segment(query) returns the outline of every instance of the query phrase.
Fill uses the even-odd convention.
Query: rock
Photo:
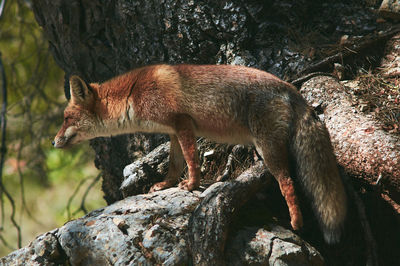
[[[57,265],[69,263],[73,265],[104,265],[153,264],[176,265],[190,260],[186,246],[186,232],[188,220],[193,209],[200,200],[200,195],[175,188],[151,194],[141,195],[125,199],[105,208],[94,211],[79,219],[69,222],[59,229],[49,232],[38,237],[28,246],[16,251],[1,259],[1,263],[7,265]]]
[[[146,193],[150,189],[151,185],[161,180],[165,176],[168,165],[168,159],[170,146],[169,142],[160,145],[148,154],[145,156],[128,165],[124,168],[123,173],[124,179],[121,185],[120,189],[124,198],[128,196],[135,195],[141,193]]]
[[[165,263],[171,265],[179,264],[188,260],[188,254],[186,246],[186,238],[187,222],[193,209],[200,201],[200,197],[196,194],[174,188],[152,194],[140,195],[120,201],[102,210],[95,211],[84,217],[68,223],[58,230],[58,236],[60,244],[73,265],[116,264],[121,265],[146,263],[157,264]]]
[[[228,244],[227,248],[229,251],[227,264],[232,265],[325,265],[324,261],[320,253],[292,232],[280,226],[271,224],[267,226],[268,230],[261,228],[250,227],[239,230],[234,239]]]
[[[67,258],[64,253],[58,242],[57,237],[58,229],[51,231],[46,233],[39,236],[32,242],[27,246],[11,253],[5,257],[0,259],[0,265],[61,265],[66,264]]]
[[[149,265],[160,264],[167,265],[179,265],[191,263],[192,259],[191,251],[188,244],[188,224],[193,211],[204,197],[210,197],[210,192],[219,190],[211,189],[203,195],[198,192],[190,192],[176,188],[171,188],[150,194],[140,195],[127,198],[102,209],[96,210],[81,218],[69,222],[60,228],[44,234],[36,238],[31,244],[4,257],[0,261],[4,265]],[[227,254],[233,254],[245,264],[256,262],[280,263],[284,265],[292,261],[296,261],[310,265],[319,265],[322,259],[317,251],[304,242],[290,231],[277,226],[270,226],[270,232],[260,228],[251,228],[243,229],[233,236],[234,242],[227,246]],[[228,256],[228,262],[232,259]]]

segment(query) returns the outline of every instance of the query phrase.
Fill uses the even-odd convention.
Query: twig
[[[72,215],[70,209],[72,202],[72,201],[76,195],[79,191],[82,186],[87,180],[87,178],[86,178],[82,180],[81,180],[77,187],[75,189],[72,195],[69,197],[68,202],[66,208],[67,210],[68,220],[70,220],[73,214]]]
[[[3,193],[4,192],[0,191],[0,201],[1,215],[1,219],[0,230],[3,230],[4,220],[5,215],[4,212],[4,208]],[[0,19],[1,19],[4,8],[5,2],[5,0],[2,0],[0,4]],[[5,81],[6,82],[4,78],[2,78],[3,86],[3,88],[6,87]],[[2,179],[2,166],[1,168],[0,177],[0,182]],[[3,119],[1,119],[1,124],[3,123]],[[1,52],[0,54],[0,61],[1,59]]]
[[[86,189],[82,198],[81,202],[80,209],[76,210],[78,211],[82,210],[86,215],[88,212],[85,206],[85,204],[86,198],[89,193],[89,192],[98,181],[99,181],[101,177],[101,173],[99,173],[96,177],[90,184]]]
[[[3,244],[4,246],[11,250],[14,250],[15,248],[11,246],[1,234],[0,235],[0,240]]]
[[[313,72],[300,77],[291,81],[291,82],[296,88],[300,88],[303,83],[309,80],[314,77],[319,76],[327,76],[332,77],[336,79],[338,79],[337,76],[334,75],[330,73],[322,72]]]
[[[292,81],[301,78],[301,77],[314,72],[331,72],[333,69],[333,64],[337,62],[343,63],[347,59],[349,59],[366,50],[380,43],[380,42],[384,42],[400,31],[400,27],[394,27],[393,29],[376,37],[372,39],[368,37],[362,40],[362,41],[351,46],[351,48],[347,47],[343,50],[316,63],[311,65],[299,73]]]
[[[230,176],[235,166],[235,162],[239,161],[238,160],[237,157],[241,156],[238,154],[243,151],[244,147],[243,145],[235,145],[230,152],[223,174],[218,177],[216,181],[218,182],[221,181],[226,181]]]
[[[16,228],[17,232],[18,243],[18,247],[21,248],[21,230],[19,224],[15,220],[15,216],[16,210],[15,203],[10,193],[8,192],[3,183],[3,168],[7,150],[6,145],[6,127],[7,97],[7,88],[6,77],[1,56],[0,53],[0,72],[2,83],[2,93],[3,101],[1,111],[1,134],[2,132],[1,140],[1,146],[0,153],[1,151],[0,164],[0,186],[1,202],[2,202],[1,206],[2,208],[1,212],[2,218],[2,223],[1,228],[3,228],[4,216],[4,209],[3,192],[7,198],[10,202],[12,209],[10,218],[13,225]]]
[[[23,146],[24,148],[23,141],[23,137],[20,141],[17,157],[17,170],[19,175],[20,183],[21,200],[22,204],[21,213],[21,220],[22,218],[22,213],[25,209],[25,211],[29,217],[39,225],[43,226],[45,225],[35,218],[29,209],[26,202],[25,193],[25,187],[24,176],[19,162],[20,162],[22,155],[21,153],[22,151]]]

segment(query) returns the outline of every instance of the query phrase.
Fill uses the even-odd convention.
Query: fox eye
[[[70,116],[66,116],[64,119],[64,122],[68,122],[71,118]]]

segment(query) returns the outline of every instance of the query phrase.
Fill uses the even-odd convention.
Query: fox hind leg
[[[158,191],[164,189],[171,187],[177,183],[179,177],[182,173],[184,166],[184,159],[180,145],[176,135],[170,134],[170,146],[169,163],[169,167],[167,175],[163,181],[155,184],[151,187],[150,192]]]
[[[291,225],[294,230],[299,230],[303,224],[302,213],[301,213],[292,178],[290,176],[289,172],[288,153],[286,144],[279,145],[279,143],[270,141],[268,146],[262,141],[256,141],[255,145],[258,153],[262,156],[265,164],[271,173],[279,183],[280,190],[286,201],[291,219]]]
[[[293,111],[288,97],[276,97],[266,102],[257,102],[249,107],[249,116],[248,120],[250,130],[254,138],[253,142],[258,152],[263,159],[264,163],[274,177],[278,181],[281,192],[285,199],[288,207],[291,220],[292,229],[297,230],[301,228],[303,224],[302,214],[300,210],[299,203],[295,192],[293,179],[290,177],[289,162],[289,135],[291,123],[290,122],[293,118]],[[255,98],[261,101],[269,98],[260,96]]]

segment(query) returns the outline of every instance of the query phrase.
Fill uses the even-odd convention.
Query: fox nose
[[[51,142],[53,146],[55,145],[55,141],[54,140]]]

